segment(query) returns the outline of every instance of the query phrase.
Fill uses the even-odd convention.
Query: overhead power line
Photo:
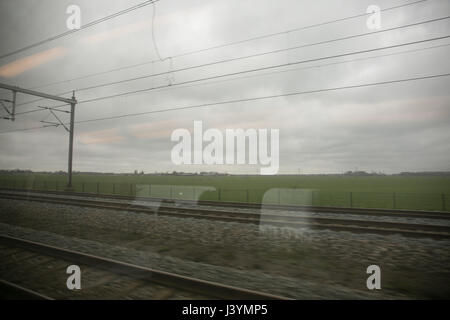
[[[263,39],[277,36],[285,34],[309,29],[334,23],[371,15],[371,13],[364,13],[337,19],[305,26],[290,29],[282,31],[239,40],[205,48],[195,50],[171,56],[171,58],[178,58],[199,53],[231,46],[244,43]],[[133,68],[149,64],[160,62],[161,58],[156,60],[150,60],[139,63],[111,69],[65,80],[48,83],[30,88],[32,89],[36,89],[68,82],[75,81],[119,71]],[[429,0],[421,0],[386,8],[379,10],[382,12],[388,11],[421,3],[428,1]]]
[[[107,83],[80,88],[76,89],[77,92],[89,90],[103,87],[113,85],[134,81],[167,74],[172,73],[190,70],[203,67],[246,59],[287,51],[308,47],[324,44],[345,40],[353,39],[359,37],[381,33],[419,25],[438,21],[448,19],[450,18],[450,16],[446,16],[448,17],[439,18],[411,24],[396,27],[378,31],[354,35],[328,40],[303,45],[280,49],[270,51],[246,56],[222,60],[214,62],[172,70],[164,72],[126,79]],[[72,92],[72,91],[62,93],[65,94]]]
[[[74,33],[78,31],[86,29],[106,21],[117,17],[127,13],[157,2],[161,0],[150,0],[139,4],[120,11],[115,13],[93,21],[89,23],[83,25],[78,29],[73,29],[57,35],[45,39],[33,44],[31,44],[16,50],[0,56],[0,59],[2,59],[16,54],[47,43],[56,40]]]
[[[350,52],[322,57],[303,60],[281,64],[263,67],[230,73],[186,81],[174,84],[131,91],[100,97],[78,101],[79,106],[81,104],[104,100],[129,95],[160,89],[166,87],[171,87],[198,82],[233,76],[241,74],[250,73],[284,67],[306,63],[350,56],[357,54],[362,54],[377,51],[390,49],[432,41],[450,38],[450,35],[427,39],[387,46],[381,47],[358,51],[354,51]],[[21,113],[17,113],[17,115],[41,111],[41,109],[37,110],[34,110]],[[59,108],[65,106],[66,104],[62,105],[52,107],[54,108]]]
[[[272,54],[314,46],[331,43],[339,41],[348,40],[360,37],[382,33],[411,27],[420,25],[449,19],[450,15],[445,17],[437,18],[390,28],[371,32],[357,34],[333,39],[316,42],[287,48],[280,49],[249,55],[221,60],[177,69],[130,78],[87,87],[75,89],[78,92],[114,85],[143,79],[185,71],[231,62]],[[16,105],[21,106],[43,100],[41,99],[37,99]],[[58,93],[57,95],[63,95],[71,93],[73,90]]]
[[[450,76],[450,73],[442,74],[411,78],[379,82],[364,84],[346,86],[329,88],[306,91],[303,91],[273,95],[256,97],[209,103],[163,109],[137,113],[133,113],[115,116],[85,120],[74,122],[77,123],[84,123],[98,121],[109,120],[128,117],[167,112],[174,111],[178,111],[197,108],[217,106],[227,104],[245,102],[262,100],[285,97],[309,94],[333,91],[366,87],[413,81],[436,78]]]
[[[328,66],[341,64],[372,59],[403,54],[416,52],[428,50],[438,48],[450,46],[450,43],[434,46],[415,49],[407,50],[379,55],[367,57],[353,59],[342,61],[305,67],[285,70],[262,73],[240,77],[233,78],[229,79],[224,79],[216,81],[206,82],[209,84],[214,84],[224,82],[251,78],[284,73],[291,72],[308,69],[325,67]],[[203,83],[198,83],[192,84],[193,82],[201,82],[206,80],[204,79],[199,79],[197,80],[187,81],[187,83],[175,83],[175,84],[158,87],[153,87],[146,91],[151,91],[155,90],[166,89],[182,88],[197,86]],[[16,116],[26,114],[38,112],[42,111],[42,109],[37,109],[18,113],[16,113]],[[50,108],[60,108],[67,105],[58,105]],[[189,87],[185,84],[191,84]],[[436,40],[434,39],[426,39],[429,40]],[[381,50],[386,48],[380,48]]]
[[[86,123],[132,117],[147,115],[151,114],[185,110],[198,108],[219,106],[221,105],[255,101],[285,97],[302,95],[343,90],[354,89],[368,87],[415,81],[440,78],[450,76],[450,73],[446,73],[442,74],[439,74],[424,76],[392,80],[377,82],[328,88],[304,91],[299,91],[280,94],[255,97],[230,100],[199,104],[155,110],[144,112],[123,114],[114,116],[77,121],[74,123]],[[0,132],[0,134],[37,129],[45,128],[40,126],[39,128],[30,128],[7,131]]]
[[[38,127],[32,127],[28,128],[20,129],[13,130],[0,132],[0,134],[16,132],[28,131],[41,129],[46,128],[48,127],[44,126],[40,126]]]
[[[312,62],[330,59],[343,57],[352,55],[359,54],[367,53],[375,51],[388,49],[414,44],[420,43],[428,41],[444,39],[450,37],[450,35],[446,36],[407,43],[365,50],[323,57],[304,60],[269,66],[252,69],[219,75],[199,79],[191,80],[175,84],[168,85],[159,87],[155,87],[160,88],[164,87],[190,83],[209,80],[242,74],[247,73],[255,72],[277,68]],[[154,90],[155,88],[149,88],[122,93],[101,97],[85,100],[80,101],[79,104],[98,101],[133,94]]]

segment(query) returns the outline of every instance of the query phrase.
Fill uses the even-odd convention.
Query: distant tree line
[[[338,175],[351,176],[450,176],[450,171],[431,171],[409,172],[404,172],[391,174],[387,174],[382,172],[348,171],[342,174],[279,174],[285,176],[297,176],[301,175],[306,176],[334,176]],[[74,171],[73,175],[146,175],[156,175],[161,176],[161,175],[184,176],[229,176],[234,174],[216,172],[210,171],[211,172],[204,171],[197,173],[179,172],[175,171],[169,172],[164,172],[144,173],[144,171],[133,170],[135,171],[131,173],[98,172],[92,172]],[[0,174],[44,174],[65,175],[68,173],[60,170],[58,171],[37,171],[17,169],[9,170],[0,170]],[[256,176],[253,174],[238,174],[244,176]]]

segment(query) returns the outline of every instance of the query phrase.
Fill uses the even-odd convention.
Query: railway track
[[[54,300],[54,299],[42,294],[24,287],[2,279],[0,279],[0,300]]]
[[[267,212],[254,213],[217,208],[213,209],[200,206],[181,207],[179,203],[175,206],[164,202],[158,203],[154,201],[144,205],[120,202],[86,199],[85,195],[71,193],[69,198],[62,198],[61,195],[37,193],[24,194],[8,192],[0,192],[0,198],[85,207],[101,209],[118,210],[151,214],[155,215],[216,220],[228,222],[234,222],[254,224],[262,226],[290,227],[299,228],[305,227],[311,229],[345,231],[357,233],[400,234],[406,236],[436,238],[450,238],[450,227],[446,225],[426,224],[384,221],[378,221],[364,220],[364,215],[361,215],[361,219],[345,219],[342,211],[336,214],[336,218],[322,217],[309,217],[299,216],[291,213],[287,214]],[[440,219],[445,220],[450,218],[450,214],[442,213],[435,214],[421,213],[415,213],[414,218]],[[412,212],[407,212],[403,215],[397,212],[396,217],[411,217]],[[374,211],[374,216],[381,213]],[[386,211],[380,215],[387,215]]]
[[[243,299],[257,300],[288,299],[284,297],[231,286],[152,269],[119,261],[18,238],[0,235],[1,260],[0,265],[1,273],[10,279],[0,279],[0,297],[8,299],[43,299],[47,300],[58,299],[120,299],[133,297],[139,299]],[[81,277],[82,289],[74,291],[67,289],[66,280],[68,276],[65,271],[68,266],[74,264],[79,265],[82,271]],[[17,284],[12,281],[21,282]]]
[[[340,214],[373,215],[381,216],[398,217],[423,218],[432,219],[443,219],[450,220],[450,212],[444,211],[403,210],[399,209],[386,209],[364,208],[307,206],[272,204],[248,203],[239,202],[217,201],[174,199],[147,197],[104,194],[73,192],[33,190],[3,188],[0,187],[0,191],[20,192],[24,192],[28,194],[49,194],[67,196],[77,196],[87,198],[94,198],[144,202],[155,203],[174,204],[194,206],[196,208],[213,206],[214,207],[234,208],[243,209],[261,209],[291,211],[305,211],[318,213],[322,212]]]

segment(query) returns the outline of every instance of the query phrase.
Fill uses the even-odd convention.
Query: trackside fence
[[[248,189],[216,188],[209,186],[197,186],[146,184],[120,183],[90,182],[75,182],[73,185],[75,192],[94,194],[116,195],[185,200],[195,200],[233,202],[289,205],[335,207],[368,208],[417,210],[438,211],[450,211],[450,194],[381,192],[347,192],[296,188]],[[2,179],[0,183],[0,188],[24,190],[55,191],[64,191],[66,183],[61,181]]]

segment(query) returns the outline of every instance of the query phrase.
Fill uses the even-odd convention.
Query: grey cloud
[[[102,121],[77,124],[73,169],[87,171],[130,171],[136,169],[147,171],[197,171],[210,170],[255,173],[257,169],[250,166],[237,167],[191,166],[175,167],[170,160],[170,131],[179,127],[192,128],[193,120],[203,120],[207,127],[233,126],[280,128],[280,172],[339,172],[356,168],[391,172],[407,170],[448,170],[450,151],[448,146],[450,111],[448,88],[450,83],[448,77],[432,80],[295,96]],[[387,51],[298,65],[273,71],[302,68],[296,71],[250,77],[244,74],[242,79],[223,79],[180,87],[174,86],[160,90],[78,105],[75,119],[80,121],[90,119],[221,101],[374,82],[449,72],[448,47],[313,68],[308,67],[410,49],[448,43],[440,41]],[[158,2],[155,34],[159,51],[164,58],[193,50],[365,12],[371,1],[230,1],[171,1]],[[152,10],[150,6],[96,27],[0,61],[0,67],[18,58],[58,46],[68,48],[65,55],[11,78],[1,78],[0,81],[30,87],[45,83],[73,78],[91,73],[157,59],[152,39],[150,26]],[[95,77],[42,88],[44,92],[56,93],[167,70],[339,37],[367,31],[364,17],[348,21],[173,59],[171,69],[169,60]],[[360,50],[448,34],[450,23],[446,21],[419,27],[323,45],[172,74],[174,83],[265,66]],[[65,30],[65,8],[73,2],[52,0],[36,1],[17,0],[0,2],[0,53],[5,53]],[[62,128],[0,134],[0,168],[65,169],[67,158],[67,135]],[[450,4],[445,1],[428,1],[421,4],[382,13],[383,28],[439,17],[450,11]],[[169,84],[168,76],[163,75],[113,86],[75,93],[78,101]],[[132,5],[140,1],[94,1],[81,0],[76,2],[82,9],[83,21],[90,21]],[[14,123],[1,121],[0,131],[37,126],[47,113],[36,113],[21,117]],[[110,37],[94,43],[85,42],[87,36],[106,34]],[[133,31],[125,28],[142,22],[148,25]],[[382,7],[397,5],[397,1],[383,1]],[[17,108],[24,111],[33,109],[38,103]],[[101,131],[114,130],[102,141]],[[20,96],[20,101],[29,101],[35,98]],[[47,107],[59,103],[43,101]],[[1,97],[9,95],[2,90]]]

